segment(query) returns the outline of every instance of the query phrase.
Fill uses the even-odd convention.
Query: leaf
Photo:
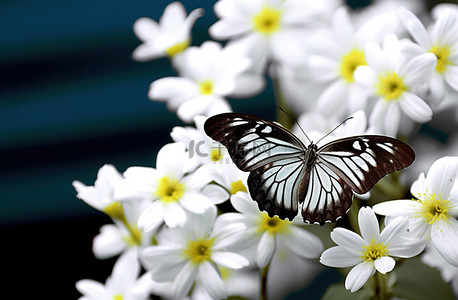
[[[422,263],[419,257],[403,260],[402,264],[395,269],[397,280],[393,288],[392,293],[396,297],[404,299],[427,300],[432,299],[453,300],[454,298],[449,284],[444,281],[439,271]]]

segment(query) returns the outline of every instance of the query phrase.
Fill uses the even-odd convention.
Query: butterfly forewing
[[[324,164],[342,179],[357,193],[362,194],[367,192],[384,176],[392,172],[400,170],[408,166],[413,162],[415,155],[412,149],[406,144],[396,139],[384,136],[372,135],[365,135],[345,138],[333,141],[318,149],[317,158],[317,164]]]
[[[207,135],[224,145],[228,150],[231,157],[237,167],[244,171],[252,171],[267,164],[286,157],[297,156],[303,156],[306,148],[301,141],[284,128],[278,125],[250,115],[234,113],[226,113],[211,117],[205,123],[204,128]]]
[[[269,216],[277,215],[283,219],[287,218],[291,220],[296,216],[300,206],[303,220],[308,223],[322,224],[335,221],[347,212],[352,203],[353,191],[360,194],[368,192],[378,180],[389,173],[405,168],[413,162],[415,155],[410,147],[398,140],[389,137],[373,135],[356,136],[333,141],[319,148],[312,144],[308,148],[293,134],[281,126],[254,116],[238,113],[226,113],[210,117],[204,125],[205,131],[210,137],[226,146],[232,159],[239,169],[250,172],[248,179],[248,188],[253,199],[258,202],[259,208],[268,212]]]

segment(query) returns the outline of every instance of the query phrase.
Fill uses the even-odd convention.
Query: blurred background
[[[52,299],[73,299],[79,296],[73,284],[79,279],[89,278],[104,282],[111,272],[114,260],[100,261],[95,259],[91,251],[92,241],[102,225],[111,222],[109,218],[77,199],[71,183],[75,178],[91,186],[101,165],[112,163],[122,172],[131,165],[154,166],[157,152],[162,145],[171,141],[169,134],[173,126],[183,126],[175,114],[167,111],[164,104],[148,101],[147,94],[149,83],[158,78],[174,74],[167,58],[139,64],[131,59],[131,53],[140,43],[132,32],[132,25],[136,19],[145,16],[158,20],[165,6],[173,1],[157,0],[114,1],[100,0],[61,1],[57,0],[2,0],[0,4],[0,64],[2,79],[0,83],[0,228],[2,240],[2,256],[5,261],[7,281],[3,284],[2,295],[15,295],[17,299],[40,296]],[[263,93],[250,101],[231,101],[234,110],[252,113],[271,119],[276,116],[272,89],[270,84]],[[205,16],[197,21],[193,31],[193,45],[199,45],[209,38],[207,28],[216,21],[212,8],[214,1],[187,0],[183,2],[188,12],[201,6],[206,12]],[[353,8],[366,5],[371,1],[348,1]],[[428,8],[435,3],[427,3]]]

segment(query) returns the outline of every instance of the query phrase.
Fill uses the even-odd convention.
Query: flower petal
[[[276,248],[276,242],[275,235],[273,234],[269,234],[268,232],[264,232],[259,242],[257,249],[256,263],[259,268],[264,268],[271,260]]]
[[[206,261],[201,263],[199,267],[199,275],[202,283],[205,289],[209,295],[212,299],[223,299],[227,298],[227,293],[224,281],[222,279],[220,274],[214,265]]]
[[[373,239],[378,239],[380,231],[379,230],[379,224],[376,216],[372,209],[368,207],[361,207],[358,214],[358,222],[361,234],[361,235],[367,243]]]
[[[361,236],[360,236],[354,232],[344,228],[342,228],[336,227],[331,233],[331,239],[338,245],[350,252],[356,252],[361,251],[362,248],[366,243]]]
[[[340,246],[336,246],[327,249],[323,252],[320,258],[320,262],[324,265],[332,267],[348,267],[356,265],[361,262],[361,257],[356,253],[351,253],[344,248]]]
[[[399,70],[399,74],[403,79],[406,85],[411,89],[417,86],[421,83],[427,82],[433,74],[437,63],[437,58],[434,54],[430,53],[423,53],[407,61]]]
[[[323,250],[323,245],[320,239],[310,232],[304,229],[294,226],[290,226],[291,234],[283,234],[278,236],[278,239],[281,240],[286,247],[295,254],[301,257],[306,258],[314,258],[318,257]]]
[[[239,269],[248,265],[249,263],[248,259],[247,259],[243,256],[232,252],[222,251],[214,251],[216,252],[212,252],[211,259],[217,264],[228,268],[235,269]]]
[[[440,220],[434,223],[431,228],[431,237],[433,245],[447,262],[456,267],[458,267],[458,220],[449,217],[448,220]]]
[[[188,262],[180,271],[177,276],[174,280],[172,285],[172,289],[174,293],[174,299],[183,299],[189,292],[197,274],[198,270],[195,265],[190,262]]]
[[[102,226],[98,235],[94,238],[93,245],[93,251],[96,258],[100,259],[104,259],[116,256],[122,252],[126,246],[125,242],[122,238],[122,233],[120,229],[116,226],[111,224],[107,224]]]
[[[349,92],[347,84],[341,80],[337,80],[328,87],[323,92],[320,96],[317,103],[316,109],[320,112],[325,115],[329,115],[334,114],[337,108],[346,108],[346,100],[348,96],[348,92]]]
[[[456,91],[458,91],[458,66],[447,66],[447,69],[445,73],[445,79],[448,84]]]
[[[399,10],[400,18],[404,25],[413,37],[423,48],[427,49],[431,49],[431,44],[428,33],[423,25],[419,19],[411,12],[402,6]]]
[[[202,191],[203,194],[211,200],[213,204],[220,204],[229,199],[230,194],[223,188],[220,186],[215,184],[212,184],[205,186]]]
[[[380,240],[387,244],[391,244],[393,240],[397,239],[404,234],[407,233],[408,225],[409,225],[408,218],[406,217],[398,217],[390,222],[382,231],[380,235]]]
[[[184,210],[178,203],[174,202],[172,203],[168,203],[168,204],[164,206],[164,221],[166,225],[172,228],[177,227],[182,227],[186,222],[187,218],[186,214]]]
[[[156,228],[163,222],[164,218],[164,207],[160,201],[155,201],[144,210],[139,217],[138,221],[137,226],[145,231],[150,231]]]
[[[401,118],[401,112],[398,103],[394,102],[390,102],[386,104],[386,109],[384,118],[385,118],[384,122],[385,134],[395,137],[397,134],[399,130],[399,126]]]
[[[184,194],[182,198],[180,198],[179,202],[182,207],[191,212],[198,214],[200,214],[204,212],[210,207],[214,204],[207,196],[197,192],[189,192]]]
[[[354,72],[353,74],[355,82],[365,87],[372,88],[374,88],[377,76],[373,69],[368,66],[359,66]]]
[[[374,205],[372,209],[378,214],[388,216],[400,217],[401,216],[410,216],[414,214],[420,208],[420,204],[416,201],[412,200],[390,200],[392,201],[387,201]]]
[[[429,105],[422,99],[418,96],[412,93],[408,92],[404,92],[399,102],[401,108],[405,114],[409,116],[413,120],[422,123],[429,122],[432,118],[433,112]]]
[[[348,274],[345,281],[345,287],[346,289],[352,291],[350,292],[355,292],[359,290],[375,272],[377,270],[368,262],[362,262],[354,267]]]
[[[404,258],[408,258],[413,257],[421,253],[424,249],[426,244],[424,239],[409,237],[405,237],[405,236],[391,242],[389,246],[389,250],[388,255],[396,257]],[[414,236],[413,232],[411,235]]]
[[[92,280],[87,279],[83,279],[76,282],[76,288],[82,295],[88,297],[85,299],[109,299],[110,296],[104,285],[99,282]]]
[[[388,272],[392,271],[395,265],[395,261],[393,258],[386,256],[378,258],[374,262],[374,266],[380,273],[385,274]]]
[[[436,160],[430,168],[427,174],[426,180],[427,186],[426,185],[427,190],[422,192],[424,193],[435,194],[438,198],[440,195],[443,200],[449,199],[454,184],[458,169],[458,157],[454,156],[453,157],[447,156]]]

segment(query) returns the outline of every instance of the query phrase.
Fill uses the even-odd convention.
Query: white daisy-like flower
[[[206,166],[214,164],[221,161],[226,152],[226,148],[220,143],[212,139],[205,133],[204,124],[207,118],[202,116],[197,116],[193,119],[196,127],[174,127],[170,135],[175,142],[182,142],[185,146],[189,154],[190,159],[194,161],[196,167],[201,166]]]
[[[143,249],[143,262],[150,271],[154,281],[173,281],[172,288],[175,299],[181,299],[188,294],[193,284],[198,277],[206,291],[212,298],[218,299],[227,298],[227,292],[223,281],[217,267],[221,266],[233,269],[239,269],[250,264],[245,257],[227,250],[228,246],[238,241],[244,233],[246,228],[241,224],[233,224],[225,226],[219,226],[215,207],[211,207],[201,215],[189,214],[186,226],[165,230],[168,241],[162,242],[158,236],[159,245]]]
[[[292,65],[305,64],[307,60],[304,38],[306,34],[305,27],[313,18],[327,13],[332,5],[329,1],[304,1],[290,0],[286,1],[280,0],[252,0],[248,2],[241,0],[220,0],[215,3],[214,10],[220,20],[210,27],[209,32],[216,39],[231,39],[232,44],[244,45],[251,57],[256,61],[256,69],[263,71],[264,64],[269,60],[284,62]]]
[[[124,214],[121,203],[114,198],[115,189],[123,179],[122,175],[118,172],[114,166],[108,164],[101,167],[98,172],[96,181],[93,186],[87,186],[76,179],[72,184],[77,192],[77,197],[85,202],[92,207],[107,214],[114,219],[120,220],[124,219]]]
[[[428,81],[433,74],[437,60],[435,55],[431,53],[427,53],[419,55],[407,60],[401,52],[401,45],[395,35],[390,35],[385,38],[382,50],[377,43],[368,43],[366,50],[366,60],[369,66],[359,66],[354,73],[355,81],[363,86],[371,89],[371,94],[379,97],[369,117],[369,126],[375,128],[374,131],[392,136],[396,136],[399,130],[399,126],[402,112],[412,120],[420,123],[424,123],[430,121],[432,117],[432,111],[428,104],[415,93],[415,88]]]
[[[204,195],[208,196],[215,204],[219,204],[229,199],[231,195],[234,195],[239,192],[248,192],[247,187],[247,181],[249,173],[241,171],[233,162],[227,151],[226,153],[220,161],[214,163],[211,168],[208,168],[207,172],[214,182],[216,184],[210,184],[204,187],[202,191]]]
[[[93,280],[87,279],[79,280],[76,284],[76,289],[84,296],[79,299],[82,300],[111,300],[115,299],[132,300],[144,300],[148,299],[150,290],[154,284],[148,273],[139,278],[138,277],[140,273],[140,265],[136,255],[130,252],[123,255],[119,258],[114,266],[111,276],[107,279],[105,284]]]
[[[252,95],[258,92],[263,88],[264,82],[260,76],[245,73],[251,65],[251,60],[244,53],[243,49],[239,46],[227,46],[223,48],[220,44],[208,40],[199,47],[190,47],[176,58],[176,63],[179,68],[180,77],[167,77],[159,79],[151,83],[148,95],[151,100],[167,102],[169,110],[176,111],[179,118],[186,122],[191,122],[195,116],[200,115],[210,116],[232,110],[225,97],[230,96]]]
[[[445,282],[449,282],[454,293],[456,298],[458,295],[458,267],[452,265],[447,262],[433,246],[428,245],[424,253],[422,254],[421,258],[424,263],[432,267],[438,268]]]
[[[137,199],[150,201],[151,204],[143,211],[138,220],[138,227],[146,231],[152,230],[156,228],[164,221],[167,226],[174,227],[184,225],[187,217],[186,210],[196,213],[203,213],[208,207],[213,206],[212,202],[200,192],[200,189],[210,181],[210,178],[198,171],[188,174],[189,159],[183,143],[173,143],[163,146],[158,154],[156,162],[156,168],[142,167],[129,167],[124,174],[125,178],[117,188],[115,194],[116,198],[120,200],[128,200]]]
[[[314,235],[303,228],[305,226],[299,218],[295,218],[295,221],[282,220],[276,216],[270,218],[267,213],[260,211],[255,201],[252,200],[248,193],[240,192],[230,198],[233,206],[239,213],[227,213],[220,216],[222,224],[244,224],[247,229],[244,240],[238,243],[236,249],[240,250],[244,249],[248,249],[249,256],[254,258],[256,265],[260,268],[265,267],[272,259],[278,244],[284,245],[289,251],[298,256],[304,258],[317,258],[323,249],[322,241]]]
[[[458,23],[457,14],[453,13],[450,9],[442,10],[434,24],[427,30],[416,16],[412,12],[402,7],[399,12],[403,24],[418,44],[411,42],[405,42],[403,52],[410,56],[416,56],[425,53],[433,53],[437,58],[437,63],[435,68],[435,72],[428,83],[429,92],[431,100],[437,106],[444,97],[447,85],[458,92],[458,37],[457,33],[458,27]]]
[[[387,201],[382,203],[376,204],[373,208],[375,212],[382,215],[395,217],[400,216],[408,217],[410,221],[409,230],[418,236],[432,239],[432,244],[445,259],[454,266],[458,266],[458,222],[456,218],[458,215],[458,187],[455,183],[458,169],[458,157],[444,157],[439,159],[433,163],[426,176],[422,172],[417,180],[411,185],[411,193],[419,200],[401,200]]]
[[[93,251],[96,258],[103,259],[113,257],[121,253],[130,251],[137,253],[139,248],[151,245],[152,237],[155,232],[153,231],[146,232],[137,227],[138,219],[145,208],[149,205],[149,201],[143,201],[126,201],[122,202],[122,206],[124,218],[114,220],[115,224],[107,224],[102,226],[98,235],[94,238],[93,245]]]
[[[139,19],[134,23],[133,28],[135,34],[143,43],[135,49],[132,55],[135,60],[140,61],[146,61],[165,56],[173,57],[177,54],[185,50],[189,45],[191,41],[191,30],[194,23],[197,19],[203,15],[203,9],[199,9],[193,10],[187,17],[185,8],[181,2],[172,2],[164,10],[163,14],[160,19],[159,23],[149,18],[145,17]]]
[[[364,108],[369,95],[368,91],[357,84],[355,84],[353,74],[357,67],[363,65],[367,65],[365,57],[366,44],[370,42],[381,42],[385,36],[396,31],[399,23],[397,16],[393,13],[385,13],[374,17],[367,21],[356,29],[346,8],[341,6],[334,14],[330,30],[326,31],[321,30],[316,33],[319,40],[314,44],[310,45],[316,54],[311,56],[310,63],[312,78],[320,81],[329,82],[329,86],[325,89],[318,99],[316,110],[328,116],[332,115],[336,118],[342,118],[356,111]],[[312,38],[313,41],[317,40]]]
[[[324,265],[332,267],[342,268],[354,266],[348,274],[345,281],[345,288],[353,292],[358,291],[367,281],[377,271],[383,274],[392,271],[395,265],[395,261],[391,256],[405,258],[412,257],[423,251],[425,244],[423,240],[413,238],[408,235],[408,222],[407,218],[399,218],[395,219],[391,222],[380,232],[379,225],[375,214],[370,207],[362,207],[358,214],[358,222],[361,236],[350,230],[343,228],[335,228],[331,233],[331,238],[338,246],[332,247],[324,251],[321,256],[320,261]]]

